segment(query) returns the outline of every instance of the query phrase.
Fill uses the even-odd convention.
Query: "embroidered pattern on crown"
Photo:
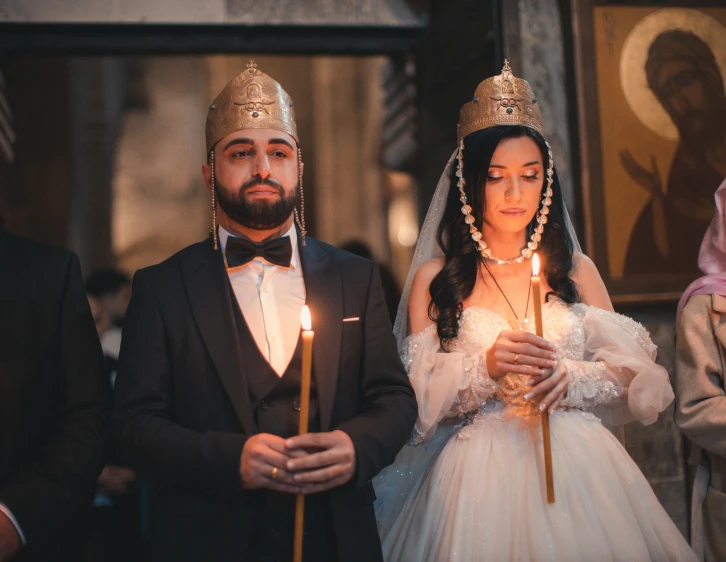
[[[260,70],[254,61],[249,61],[244,71],[227,84],[210,105],[206,126],[206,141],[208,153],[220,139],[233,132],[249,128],[278,130],[286,133],[298,140],[293,103],[289,96],[278,82]]]
[[[247,98],[237,98],[233,100],[233,104],[243,106],[244,110],[252,113],[253,118],[259,117],[259,112],[264,111],[267,115],[271,115],[266,106],[274,104],[275,101],[263,97],[262,92],[262,85],[256,81],[259,73],[258,66],[254,61],[250,61],[246,66],[250,77],[241,87],[247,91]]]
[[[540,109],[537,100],[531,87],[525,80],[514,76],[507,60],[500,75],[488,78],[480,83],[476,89],[472,101],[465,104],[461,109],[459,123],[459,139],[477,130],[499,125],[521,124],[533,128],[543,135],[543,129]]]
[[[275,100],[270,100],[262,97],[260,87],[259,85],[252,83],[247,88],[247,98],[238,98],[232,101],[236,105],[243,106],[244,110],[252,113],[252,117],[259,117],[259,112],[263,111],[270,116],[270,113],[266,106],[274,104]],[[257,111],[258,115],[254,115]]]

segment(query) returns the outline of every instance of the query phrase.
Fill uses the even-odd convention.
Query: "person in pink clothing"
[[[724,362],[726,358],[726,180],[715,193],[716,212],[702,242],[698,262],[703,275],[688,287],[679,302],[677,325],[677,349],[675,379],[677,424],[692,444],[690,462],[696,466],[691,513],[691,540],[693,548],[702,559],[713,561],[726,559],[726,541],[723,530],[726,526],[726,393],[724,381]]]

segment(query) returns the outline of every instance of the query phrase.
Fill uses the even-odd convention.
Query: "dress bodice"
[[[531,377],[510,373],[498,381],[498,385],[491,396],[486,398],[475,388],[482,382],[477,380],[484,373],[469,369],[464,385],[460,388],[456,407],[451,413],[460,416],[479,409],[488,401],[492,410],[500,410],[506,405],[509,416],[526,417],[538,414],[536,403],[524,400],[524,396],[530,388],[527,383]],[[568,306],[560,300],[550,300],[543,306],[542,313],[544,337],[556,346],[558,357],[580,361],[584,359],[585,345],[585,333],[581,315],[583,305]],[[479,307],[467,307],[462,312],[459,323],[459,334],[451,347],[452,351],[461,352],[470,359],[465,359],[465,372],[468,365],[473,363],[471,358],[479,356],[482,349],[486,350],[493,345],[501,331],[513,329],[503,317],[490,309]],[[524,324],[529,331],[534,332],[534,318],[532,315]]]
[[[559,353],[565,357],[577,360],[583,360],[585,336],[582,320],[583,313],[587,306],[582,304],[568,305],[559,300],[549,300],[543,307],[543,329],[545,338],[557,346]],[[463,310],[459,323],[459,333],[453,347],[455,350],[470,354],[483,347],[488,348],[493,344],[501,331],[513,329],[503,317],[490,309],[479,307],[468,307]],[[528,331],[534,332],[534,317],[527,318]]]
[[[638,402],[629,406],[637,418],[653,417],[653,407],[661,408],[665,399],[672,400],[672,392],[666,371],[654,363],[656,348],[644,327],[628,317],[579,303],[569,304],[553,298],[542,307],[544,337],[556,346],[559,360],[565,363],[568,373],[568,395],[561,405],[566,408],[588,409],[608,402],[629,401],[628,386],[640,373],[645,375],[638,388]],[[419,400],[419,437],[424,438],[428,431],[444,418],[459,417],[484,409],[508,410],[510,415],[521,417],[538,414],[535,403],[523,399],[529,389],[527,376],[509,374],[495,381],[489,376],[486,365],[486,352],[495,342],[500,332],[513,329],[502,316],[487,308],[467,307],[461,313],[457,338],[451,342],[448,352],[442,351],[434,324],[406,339],[402,349],[402,357]],[[658,387],[655,400],[642,385],[646,380]],[[533,318],[527,324],[529,331],[534,331]]]

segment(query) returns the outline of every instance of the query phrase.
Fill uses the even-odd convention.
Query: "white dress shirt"
[[[284,373],[293,356],[299,338],[301,327],[300,313],[305,303],[306,295],[298,247],[297,232],[294,223],[285,235],[290,237],[292,249],[291,266],[287,268],[272,264],[260,257],[256,257],[245,265],[228,270],[229,278],[241,311],[259,349],[277,375],[281,377]],[[222,251],[225,251],[228,238],[233,235],[220,226],[219,231],[219,240]]]

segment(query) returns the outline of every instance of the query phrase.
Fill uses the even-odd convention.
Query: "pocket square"
[[[356,322],[360,320],[360,319],[357,315],[356,317],[352,317],[344,318],[343,320],[344,324],[346,322]]]

